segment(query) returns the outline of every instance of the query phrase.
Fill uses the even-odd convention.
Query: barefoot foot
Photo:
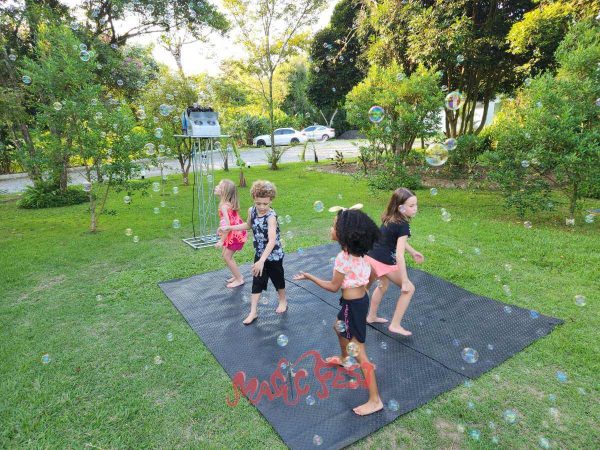
[[[383,404],[380,398],[375,401],[370,400],[364,404],[353,408],[353,410],[357,415],[364,416],[377,412],[383,409]]]
[[[342,357],[338,356],[332,356],[325,359],[328,364],[335,365],[343,366]]]
[[[379,317],[370,317],[368,316],[366,320],[368,324],[369,323],[385,323],[389,322],[388,319],[383,318]]]
[[[234,281],[235,279],[235,277],[231,277],[225,281],[228,283],[230,283]]]
[[[257,318],[258,317],[257,313],[253,313],[251,312],[243,322],[244,325],[249,325],[253,323]]]
[[[234,288],[242,285],[246,282],[242,279],[234,279],[234,280],[227,284],[226,287],[229,288]]]
[[[395,327],[397,326],[390,325],[388,328],[391,332],[399,334],[405,336],[410,336],[413,334],[410,331],[405,329],[401,326]]]
[[[287,301],[283,301],[283,302],[280,301],[278,306],[276,309],[276,313],[281,314],[287,311]]]

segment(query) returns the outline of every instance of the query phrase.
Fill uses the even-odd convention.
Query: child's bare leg
[[[228,250],[224,247],[223,247],[221,252],[223,260],[225,260],[225,251]],[[235,280],[235,277],[233,276],[227,279],[227,283],[229,283]]]
[[[370,301],[370,306],[368,314],[366,319],[367,323],[385,323],[389,320],[377,316],[378,309],[381,302],[389,286],[389,280],[384,276],[379,278],[379,282],[372,295]]]
[[[334,325],[333,328],[338,338],[340,346],[341,352],[341,356],[333,356],[326,358],[327,363],[336,364],[342,366],[343,364],[343,360],[348,356],[347,349],[347,345],[351,341],[341,335]]]
[[[280,314],[285,312],[287,309],[287,301],[285,288],[277,290],[278,296],[278,306],[276,309],[276,313]]]
[[[414,294],[414,286],[407,292],[402,292],[397,302],[393,317],[388,328],[391,332],[397,333],[406,336],[412,335],[412,333],[401,326],[400,324]],[[398,270],[387,275],[390,279],[392,281],[399,286],[402,286],[402,279]]]
[[[359,353],[357,357],[358,362],[360,363],[363,374],[367,383],[369,394],[369,398],[367,402],[354,408],[353,411],[358,415],[365,416],[374,413],[383,409],[383,404],[379,395],[376,380],[375,373],[373,365],[369,361],[366,352],[366,348],[364,344],[352,339],[359,347]]]
[[[251,296],[251,310],[249,314],[243,322],[246,326],[250,324],[257,318],[258,314],[257,310],[258,302],[260,297],[260,293],[253,293]]]
[[[233,279],[227,285],[228,288],[236,287],[244,284],[243,276],[242,276],[236,263],[233,257],[235,251],[225,248],[223,250],[223,257],[227,265],[231,271],[233,275]]]

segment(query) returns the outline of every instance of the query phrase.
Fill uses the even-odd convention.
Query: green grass
[[[192,250],[180,241],[191,234],[191,188],[180,186],[179,196],[135,195],[130,206],[124,205],[121,193],[110,196],[108,207],[117,214],[101,216],[99,233],[89,234],[86,205],[35,211],[18,210],[13,197],[0,197],[0,313],[1,317],[0,448],[145,448],[284,448],[283,443],[265,419],[245,400],[232,410],[224,400],[231,390],[229,378],[157,286],[157,282],[223,268],[216,249]],[[491,447],[494,434],[503,448],[535,448],[542,435],[556,448],[594,448],[600,440],[599,382],[600,352],[598,223],[587,224],[580,218],[574,228],[564,227],[564,209],[529,217],[534,226],[528,231],[513,214],[502,209],[502,200],[496,193],[441,189],[434,198],[426,191],[418,192],[420,210],[412,225],[412,245],[427,257],[423,269],[477,293],[562,318],[566,323],[467,387],[456,388],[356,444],[355,448],[408,448]],[[312,164],[283,165],[278,173],[255,167],[246,171],[248,182],[264,177],[276,183],[279,193],[273,206],[280,215],[291,214],[293,223],[281,227],[296,234],[286,245],[286,251],[326,243],[332,214],[313,212],[312,203],[320,199],[327,205],[365,203],[365,211],[377,220],[389,194],[371,195],[364,184],[351,178],[315,172]],[[512,426],[502,421],[502,412],[509,407],[519,411],[520,421]],[[237,261],[250,262],[253,247],[247,244]],[[440,206],[452,213],[452,222],[444,223],[440,218]],[[557,369],[568,373],[568,382],[560,384],[554,376]],[[141,239],[137,245],[123,232],[129,226]],[[587,305],[579,308],[573,301],[576,294],[587,296]],[[472,428],[482,431],[479,443],[466,433]],[[243,209],[250,205],[247,188],[241,190]],[[157,216],[151,211],[163,199],[168,204]],[[508,299],[500,286],[509,284],[514,294]],[[179,231],[170,226],[175,217],[182,221]],[[50,354],[50,364],[41,364],[43,354]],[[165,361],[160,366],[153,363],[157,354]],[[473,411],[465,406],[470,399],[477,405]],[[169,185],[179,184],[180,177],[171,177]],[[175,339],[170,343],[165,336],[171,331]],[[237,181],[237,170],[226,175]],[[512,264],[512,272],[504,270],[504,263]],[[474,255],[472,248],[479,247],[482,255]],[[557,395],[553,404],[547,395]],[[549,407],[559,410],[552,416]]]

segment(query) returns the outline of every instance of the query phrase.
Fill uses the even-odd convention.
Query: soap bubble
[[[324,205],[322,201],[315,201],[313,205],[314,210],[317,212],[323,212],[324,208]]]
[[[154,214],[159,214],[160,212],[160,208],[158,207],[154,207],[153,210]]]
[[[428,240],[430,243],[434,243],[435,241],[435,236],[430,234],[429,236],[428,234]]]
[[[503,416],[504,420],[508,423],[511,424],[515,424],[518,420],[518,416],[516,411],[511,409],[508,409],[504,411]]]
[[[530,166],[530,162],[528,160],[525,160],[521,161],[521,166],[524,168],[528,168]]]
[[[80,59],[85,62],[89,61],[90,57],[90,53],[87,51],[81,51],[80,54]]]
[[[319,446],[322,445],[323,441],[321,437],[318,435],[314,435],[313,438],[313,443],[315,446]]]
[[[342,364],[344,367],[348,369],[358,364],[355,358],[351,356],[348,356],[344,358]]]
[[[562,371],[556,371],[556,377],[558,381],[563,383],[567,381],[568,379],[568,377],[566,373]]]
[[[167,339],[167,341],[172,342],[174,338],[173,333],[171,332],[169,332],[166,337]]]
[[[467,347],[468,348],[464,348],[461,352],[461,355],[463,360],[468,363],[473,364],[477,362],[479,358],[479,354],[477,350]]]
[[[552,394],[549,394],[548,396],[548,400],[551,402],[555,403],[556,401],[556,395]]]
[[[467,404],[467,408],[470,409],[475,409],[475,403],[471,401],[468,401]]]
[[[51,362],[51,358],[49,354],[45,354],[41,357],[41,361],[43,364],[47,364]]]
[[[507,296],[511,296],[511,290],[509,286],[505,284],[505,285],[502,286],[502,288],[504,292]]]
[[[155,192],[159,192],[160,190],[160,183],[158,182],[153,182],[152,185],[152,190]]]
[[[438,190],[435,188],[431,188],[430,191],[430,195],[432,196],[436,196],[438,194]]]
[[[511,272],[512,270],[512,265],[510,263],[506,263],[504,264],[504,268],[507,272]]]
[[[165,201],[161,201],[160,204],[160,205],[162,208],[166,207],[166,203]]]
[[[170,106],[166,104],[161,104],[159,107],[159,111],[162,116],[167,116],[170,114],[171,110]]]
[[[585,306],[586,304],[586,297],[582,295],[576,295],[575,298],[575,304],[578,306]]]
[[[80,26],[78,22],[76,21],[72,21],[70,24],[70,28],[74,31],[76,31],[78,30]]]
[[[346,349],[348,354],[353,357],[357,357],[359,353],[359,345],[354,342],[350,342],[349,344],[348,342]]]
[[[456,339],[452,339],[454,340],[452,342],[453,346],[458,347],[460,344],[460,340]]]
[[[126,236],[131,236],[132,234],[132,230],[131,228],[127,228],[125,231]]]
[[[263,293],[260,297],[259,299],[259,303],[263,305],[268,305],[269,303],[269,298],[267,293]]]
[[[116,82],[119,87],[122,87],[124,85],[124,81],[122,79],[118,79],[117,82]]]
[[[53,107],[56,111],[60,111],[61,110],[63,106],[61,102],[57,101],[53,103]]]
[[[567,226],[574,226],[575,224],[575,219],[573,218],[566,218],[565,222]]]
[[[87,51],[88,49],[87,45],[83,43],[80,43],[79,48],[79,50],[83,52],[83,51]]]
[[[314,405],[316,401],[314,397],[310,395],[306,397],[306,404],[310,406],[312,406]]]
[[[473,382],[470,380],[465,380],[463,384],[466,388],[471,388],[473,386]]]
[[[540,315],[539,312],[538,312],[534,310],[530,310],[529,312],[530,316],[532,319],[536,319],[539,318]]]
[[[289,240],[293,239],[294,235],[294,233],[290,230],[286,232],[286,238]]]
[[[585,216],[585,222],[589,224],[593,223],[595,219],[595,218],[594,214],[589,214]]]
[[[92,185],[89,181],[86,181],[82,184],[84,192],[89,192],[91,191]]]
[[[335,325],[336,330],[340,333],[344,333],[346,330],[346,326],[344,321],[338,320]]]
[[[448,86],[446,85],[442,85],[441,88],[442,92],[444,92],[448,91]]]
[[[280,334],[277,339],[277,343],[280,347],[284,347],[288,344],[288,340],[289,340],[287,336],[283,334]]]
[[[162,358],[158,355],[154,357],[154,364],[159,365],[163,363],[163,362]]]
[[[445,104],[446,108],[452,111],[458,110],[463,104],[464,100],[464,96],[458,91],[452,91],[446,95],[445,100]]]
[[[177,186],[173,186],[172,191],[174,195],[177,195],[178,193],[178,188]]]
[[[123,200],[125,204],[130,204],[131,200],[131,197],[129,195],[125,195],[127,196],[124,196]]]
[[[497,436],[493,436],[491,440],[493,442],[491,443],[498,444],[499,442],[499,438]]]
[[[559,411],[558,409],[554,407],[550,407],[549,410],[550,415],[556,420],[558,420],[559,416]]]
[[[138,236],[137,235],[133,237],[133,242],[135,243],[139,243],[139,239],[140,240]]]
[[[156,151],[155,149],[155,145],[152,143],[146,143],[144,147],[145,153],[150,156],[154,155]]]
[[[454,150],[457,146],[457,140],[453,138],[448,138],[444,143],[444,144],[449,151],[450,151]]]
[[[511,314],[512,312],[512,307],[507,305],[503,307],[503,309],[506,314]]]
[[[158,139],[162,138],[163,136],[163,129],[159,127],[160,128],[156,128],[154,132],[154,136]]]
[[[96,297],[96,301],[100,302],[101,301],[103,300],[103,296],[101,294],[97,294]]]
[[[526,229],[531,229],[532,227],[532,223],[529,221],[525,221],[523,224]]]
[[[292,217],[290,215],[286,215],[285,217],[285,221],[288,225],[289,224],[292,222]]]
[[[172,223],[172,227],[175,229],[179,229],[181,225],[180,226],[180,221],[178,219],[174,219]]]
[[[480,439],[480,431],[475,429],[469,431],[469,436],[473,439],[477,441],[481,440]]]
[[[540,437],[538,442],[541,449],[550,449],[551,445],[549,440],[548,439],[544,437]]]
[[[465,58],[464,57],[464,56],[460,54],[458,55],[457,55],[456,59],[457,63],[461,64],[463,63]]]
[[[26,75],[22,76],[22,82],[27,85],[31,84],[32,80],[30,76]]]
[[[437,143],[430,145],[425,151],[425,158],[427,163],[433,167],[437,167],[443,165],[447,161],[448,157],[448,149],[444,145]]]
[[[380,123],[383,119],[385,115],[385,111],[384,111],[383,107],[375,105],[376,106],[373,106],[369,109],[368,114],[369,120],[373,123]]]
[[[399,409],[399,404],[397,400],[393,399],[392,399],[388,401],[387,408],[391,411],[398,411]]]
[[[487,345],[488,350],[493,351],[494,349],[494,345],[490,344]]]
[[[451,215],[448,211],[442,213],[441,217],[444,222],[448,222],[451,221]]]
[[[384,341],[383,340],[380,344],[380,348],[383,350],[387,350],[388,347],[386,342]]]
[[[481,253],[481,249],[477,247],[473,248],[473,251],[475,255],[480,255]]]

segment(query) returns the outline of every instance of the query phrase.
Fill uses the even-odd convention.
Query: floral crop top
[[[345,275],[341,288],[343,289],[364,286],[368,284],[371,271],[371,267],[367,261],[362,257],[355,256],[341,250],[335,258],[334,269],[335,270]]]

